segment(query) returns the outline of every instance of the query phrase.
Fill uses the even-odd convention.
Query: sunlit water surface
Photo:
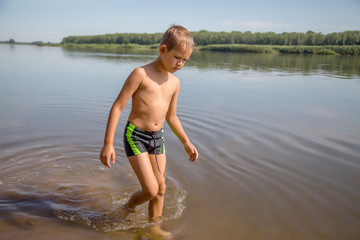
[[[177,239],[360,239],[360,79],[359,58],[354,56],[270,55],[195,52],[185,68],[175,74],[181,79],[181,91],[178,104],[178,114],[185,129],[200,153],[197,163],[189,163],[180,143],[166,124],[165,132],[168,163],[167,176],[167,188],[163,218],[163,228],[174,233]],[[76,51],[67,49],[46,47],[0,45],[0,239],[150,239],[147,206],[140,206],[133,221],[126,221],[121,205],[140,187],[124,154],[121,135],[131,106],[126,107],[120,120],[116,137],[116,164],[110,169],[103,167],[98,159],[102,144],[108,112],[124,81],[133,68],[152,61],[156,56],[156,52],[116,52]]]

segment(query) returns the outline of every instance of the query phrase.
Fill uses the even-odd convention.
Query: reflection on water
[[[330,74],[337,75],[341,77],[350,77],[354,75],[360,76],[360,58],[357,56],[332,56],[310,55],[273,54],[247,54],[225,53],[203,52],[195,52],[191,59],[191,64],[202,69],[216,68],[221,69],[227,69],[236,71],[241,70],[252,70],[269,72],[274,71],[293,73],[313,74],[319,72],[319,74]]]
[[[358,58],[353,56],[274,55],[195,52],[185,68],[176,74],[181,80],[178,114],[188,134],[198,149],[201,158],[195,163],[187,163],[185,151],[168,126],[164,126],[167,146],[167,190],[164,209],[163,228],[176,233],[176,239],[360,239],[360,206],[360,195],[358,184],[360,177],[360,91]],[[126,106],[120,120],[116,140],[116,164],[110,169],[103,167],[98,159],[108,112],[126,77],[134,67],[145,64],[156,57],[156,51],[120,51],[116,52],[76,51],[59,48],[16,46],[11,49],[6,45],[0,45],[0,113],[0,239],[151,239],[146,204],[140,207],[131,221],[125,217],[122,205],[139,186],[128,162],[120,139],[131,106]]]
[[[214,52],[204,51],[194,51],[186,66],[193,66],[200,69],[219,69],[235,71],[244,70],[250,70],[271,72],[276,71],[290,73],[302,73],[306,75],[317,73],[318,74],[329,74],[336,75],[342,78],[347,78],[355,75],[360,76],[360,56],[329,56],[315,55],[269,54],[247,54]],[[150,61],[156,57],[158,50],[146,50],[120,49],[115,51],[105,50],[88,50],[84,49],[77,51],[70,49],[64,48],[64,52],[67,56],[76,57],[104,58],[110,61],[133,61],[137,62]]]

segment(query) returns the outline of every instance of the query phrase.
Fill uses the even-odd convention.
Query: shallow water
[[[358,57],[350,56],[268,55],[256,54],[200,53],[193,54],[186,67],[176,74],[181,80],[178,113],[185,129],[200,153],[200,157],[196,163],[189,163],[181,145],[166,124],[165,131],[168,165],[163,228],[175,233],[175,239],[360,239],[360,191],[359,187],[360,173],[360,66]],[[143,52],[123,51],[115,52],[77,51],[61,48],[0,45],[0,235],[0,239],[149,239],[147,213],[145,204],[138,211],[134,222],[125,221],[121,206],[139,186],[124,153],[121,141],[121,133],[130,109],[127,105],[120,120],[116,138],[116,164],[110,169],[103,167],[98,159],[103,139],[108,112],[124,81],[133,68],[153,60],[156,56],[154,51]]]

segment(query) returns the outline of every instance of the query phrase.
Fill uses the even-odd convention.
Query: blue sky
[[[211,31],[240,31],[265,32],[269,31],[278,32],[305,32],[309,30],[322,33],[339,32],[347,30],[360,30],[360,0],[303,0],[299,1],[281,0],[256,0],[252,1],[230,0],[213,1],[195,0],[170,1],[118,0],[0,0],[0,42],[12,38],[18,42],[47,41],[54,42],[61,42],[62,38],[71,35],[92,35],[110,33],[122,33],[126,32],[141,33],[163,32],[172,24],[180,24],[192,31],[206,30]]]

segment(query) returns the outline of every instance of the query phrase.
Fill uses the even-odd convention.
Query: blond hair
[[[167,29],[167,30],[163,35],[160,45],[166,45],[166,46],[169,51],[175,48],[184,47],[188,49],[193,49],[195,46],[192,35],[191,34],[186,28],[178,25],[174,25]]]

